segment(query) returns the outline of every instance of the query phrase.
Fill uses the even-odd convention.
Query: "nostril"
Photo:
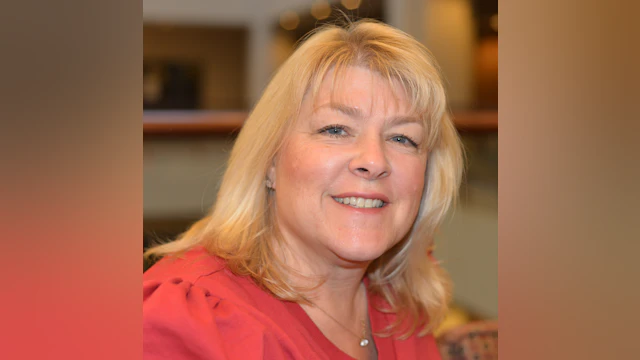
[[[364,172],[368,172],[369,171],[365,168],[361,168],[363,167],[359,168],[356,170]]]

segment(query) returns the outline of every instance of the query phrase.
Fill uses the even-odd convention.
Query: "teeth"
[[[352,206],[358,208],[379,208],[384,205],[384,201],[377,199],[367,199],[359,197],[352,197],[338,198],[334,197],[333,199],[339,203]]]

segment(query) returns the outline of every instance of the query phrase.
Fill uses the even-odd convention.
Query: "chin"
[[[349,247],[341,246],[335,250],[334,248],[334,253],[340,258],[345,261],[358,263],[365,262],[370,262],[376,259],[384,254],[388,249],[386,246],[367,244],[353,244],[354,246]]]

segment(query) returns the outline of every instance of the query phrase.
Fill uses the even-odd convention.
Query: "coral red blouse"
[[[179,259],[162,259],[143,274],[143,345],[144,359],[185,359],[256,360],[260,359],[341,360],[353,359],[328,340],[298,304],[279,300],[256,285],[251,279],[234,275],[225,266],[221,260],[208,254],[204,249],[194,249]],[[419,337],[414,335],[405,340],[374,336],[374,341],[380,360],[441,359],[433,335]],[[393,315],[380,312],[372,308],[374,304],[384,304],[380,298],[369,295],[369,314],[373,332],[379,332],[394,320]]]

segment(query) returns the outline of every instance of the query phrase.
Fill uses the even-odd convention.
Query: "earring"
[[[266,179],[265,182],[265,186],[270,190],[274,190],[272,183],[273,182],[269,179]]]

